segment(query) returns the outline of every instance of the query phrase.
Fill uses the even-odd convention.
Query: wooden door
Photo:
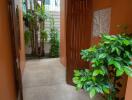
[[[65,10],[66,12],[66,45],[66,58],[67,76],[67,82],[68,84],[72,84],[73,72],[76,69],[80,69],[89,68],[89,64],[81,60],[80,51],[89,47],[90,46],[91,32],[92,26],[91,28],[92,22],[92,0],[65,0],[66,6]]]
[[[20,57],[19,50],[21,49],[20,46],[21,48],[20,41],[20,32],[19,17],[18,11],[19,9],[17,5],[16,5],[14,0],[9,0],[9,10],[10,14],[9,18],[10,20],[10,24],[11,28],[10,26],[11,33],[10,31],[11,35],[10,33],[12,45],[12,51],[14,58],[13,57],[14,61],[14,68],[15,74],[16,88],[17,96],[18,100],[23,100],[22,87],[22,79],[21,74],[22,76],[20,66]]]

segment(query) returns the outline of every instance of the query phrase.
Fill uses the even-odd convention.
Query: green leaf
[[[93,83],[92,81],[88,81],[84,83],[83,88],[86,92],[89,92],[91,90]]]
[[[116,72],[116,75],[117,77],[123,75],[124,71],[121,67],[120,71],[119,68]]]
[[[96,46],[94,46],[90,48],[89,47],[88,51],[95,52],[96,50]]]
[[[100,74],[100,70],[96,70],[93,72],[93,76],[96,76]]]
[[[80,76],[81,74],[79,70],[74,70],[74,75],[76,76]]]
[[[85,77],[81,77],[80,81],[81,80],[82,81],[86,81],[88,79]]]
[[[74,77],[73,79],[73,83],[76,84],[80,83],[79,77]]]
[[[77,89],[78,90],[82,89],[83,85],[84,84],[77,84],[76,90]]]
[[[127,57],[131,58],[131,56],[129,52],[127,51],[125,51],[125,55],[124,53],[125,57]]]
[[[129,66],[124,66],[124,70],[125,72],[128,76],[132,77],[132,68],[128,67]]]
[[[124,38],[123,42],[125,45],[129,45],[129,41],[125,39]]]
[[[100,70],[94,70],[93,75],[94,76],[96,76],[100,74],[100,75],[104,75],[105,73],[105,71],[98,69]]]
[[[103,89],[104,93],[109,94],[110,92],[109,88],[107,86],[103,86]]]
[[[100,70],[100,75],[105,75],[105,71],[104,70]]]
[[[103,53],[99,55],[99,58],[104,58],[108,55],[105,53]]]
[[[90,98],[93,98],[96,94],[96,89],[94,88],[93,87],[90,91]]]
[[[103,91],[101,86],[99,84],[96,88],[96,91],[99,93],[103,94]]]
[[[132,66],[132,61],[131,61],[127,63],[130,64],[128,65]]]
[[[116,49],[115,49],[117,54],[120,55],[121,52],[120,51],[117,47]]]
[[[93,63],[95,63],[97,60],[98,59],[94,58],[90,61]]]
[[[110,60],[109,63],[109,65],[114,65],[116,69],[121,69],[121,66],[119,62],[118,61]]]

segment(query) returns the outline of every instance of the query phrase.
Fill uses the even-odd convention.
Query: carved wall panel
[[[93,17],[93,33],[92,31],[93,35],[94,36],[99,36],[101,32],[102,33],[109,33],[110,28],[111,14],[111,8],[107,8],[107,9],[98,10],[94,12]]]

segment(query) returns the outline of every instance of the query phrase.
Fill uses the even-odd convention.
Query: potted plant
[[[81,55],[83,60],[91,63],[91,69],[75,70],[74,73],[73,82],[76,86],[77,89],[83,89],[87,92],[89,93],[91,98],[97,94],[103,94],[106,100],[116,100],[116,81],[124,74],[129,75],[127,76],[132,76],[132,67],[131,69],[132,63],[132,38],[122,34],[123,35],[114,35],[102,34],[102,36],[101,40],[97,45],[93,46],[88,49],[84,50],[81,51]]]

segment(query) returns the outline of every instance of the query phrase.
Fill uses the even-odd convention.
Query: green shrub
[[[115,100],[116,96],[116,81],[124,74],[125,74],[132,77],[132,70],[130,66],[132,66],[132,38],[129,37],[124,35],[114,35],[102,34],[102,38],[100,42],[96,45],[89,48],[90,49],[82,50],[81,53],[82,59],[87,62],[90,62],[92,67],[91,71],[87,69],[83,70],[75,70],[74,72],[74,76],[73,81],[78,89],[84,89],[85,91],[90,93],[90,96],[91,98],[97,94],[105,94],[105,95],[107,98],[107,100]]]
[[[49,57],[55,57],[53,58],[58,57],[59,57],[59,33],[56,27],[55,28],[55,23],[54,18],[51,18],[50,23],[50,42],[51,46],[49,55],[51,56]]]
[[[24,37],[25,41],[25,45],[28,45],[30,41],[31,37],[31,33],[32,35],[31,31],[27,30],[26,30],[24,34],[25,39]]]

